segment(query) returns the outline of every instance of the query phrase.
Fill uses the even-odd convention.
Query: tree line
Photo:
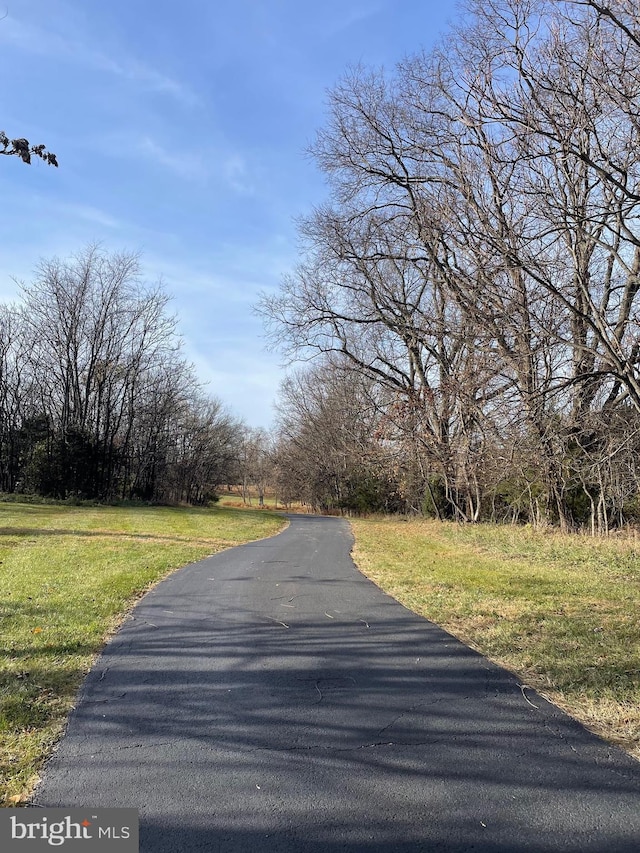
[[[390,74],[364,68],[352,69],[330,93],[329,119],[311,150],[331,189],[330,199],[299,224],[304,256],[277,293],[263,296],[261,307],[271,339],[292,358],[312,359],[312,367],[290,378],[281,393],[280,487],[324,507],[409,509],[470,522],[485,519],[556,523],[565,529],[583,525],[598,533],[636,518],[640,509],[637,471],[640,442],[640,29],[635,0],[470,0],[467,15],[435,49],[408,57]]]
[[[33,281],[23,285],[18,303],[0,305],[0,491],[38,494],[59,498],[204,503],[214,499],[217,486],[236,479],[243,426],[227,412],[220,401],[205,394],[184,355],[175,317],[168,312],[169,299],[160,286],[150,286],[143,280],[137,255],[107,252],[91,246],[69,260],[55,259],[41,262]]]

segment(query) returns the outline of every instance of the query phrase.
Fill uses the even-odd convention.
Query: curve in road
[[[522,690],[516,679],[432,624],[401,606],[358,573],[350,557],[351,533],[345,520],[291,515],[289,529],[274,537],[235,548],[181,569],[146,595],[105,649],[85,683],[63,740],[47,766],[33,803],[38,806],[137,807],[140,811],[140,849],[146,853],[236,852],[336,853],[340,851],[522,853],[557,851],[581,853],[636,853],[640,848],[640,763],[595,737],[536,694]]]

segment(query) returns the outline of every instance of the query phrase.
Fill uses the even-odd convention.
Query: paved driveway
[[[235,548],[180,570],[146,596],[104,652],[88,678],[66,734],[36,793],[35,805],[138,807],[141,820],[141,850],[147,853],[206,851],[331,853],[435,851],[625,853],[640,851],[640,764],[597,739],[530,690],[523,691],[513,677],[388,597],[358,573],[349,556],[352,539],[347,523],[340,519],[292,516],[290,528],[276,537]]]

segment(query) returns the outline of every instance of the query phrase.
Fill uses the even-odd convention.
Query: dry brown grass
[[[482,525],[471,527],[421,520],[403,521],[391,520],[352,520],[356,541],[353,558],[364,573],[405,605],[433,621],[509,670],[598,734],[640,758],[640,550],[636,536],[598,539],[506,526]]]

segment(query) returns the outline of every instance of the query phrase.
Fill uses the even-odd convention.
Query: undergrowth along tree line
[[[103,500],[133,499],[167,503],[186,502],[200,504],[215,498],[215,486],[234,479],[241,426],[226,412],[220,401],[204,394],[192,367],[185,359],[175,317],[168,312],[169,298],[159,285],[149,286],[142,278],[138,256],[126,253],[108,253],[93,245],[69,260],[42,261],[32,282],[22,285],[22,298],[18,303],[0,305],[0,492],[30,493],[59,498],[85,498]]]
[[[634,0],[470,0],[467,15],[434,50],[409,56],[390,74],[356,67],[330,92],[330,118],[311,149],[331,188],[331,198],[299,224],[305,251],[300,264],[275,295],[265,295],[260,306],[273,340],[291,357],[316,358],[315,367],[289,381],[282,393],[281,487],[324,508],[393,509],[399,505],[442,518],[554,522],[564,529],[585,526],[602,533],[639,515],[637,468],[640,446],[640,30]],[[367,401],[356,409],[344,403],[345,395]]]

